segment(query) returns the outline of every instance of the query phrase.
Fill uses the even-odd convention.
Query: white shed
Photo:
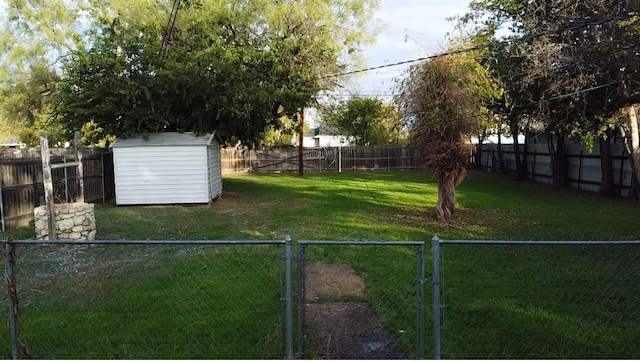
[[[220,196],[222,189],[220,146],[214,134],[209,134],[197,136],[193,133],[166,132],[162,133],[142,135],[134,135],[127,138],[117,139],[112,145],[114,165],[116,205],[133,205],[199,203],[207,203]]]

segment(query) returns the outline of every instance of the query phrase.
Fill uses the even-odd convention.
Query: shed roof
[[[197,135],[192,132],[178,133],[180,132],[166,132],[162,133],[135,134],[125,138],[118,138],[111,146],[112,148],[129,147],[160,146],[206,146],[211,145],[214,139],[215,133],[210,133],[201,135]]]

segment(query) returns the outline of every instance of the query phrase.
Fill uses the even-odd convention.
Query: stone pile
[[[84,203],[67,203],[63,204],[54,204],[57,239],[85,240],[95,240],[96,228],[94,212],[94,204]],[[34,208],[35,230],[37,239],[45,240],[49,240],[48,229],[48,217],[46,205]]]

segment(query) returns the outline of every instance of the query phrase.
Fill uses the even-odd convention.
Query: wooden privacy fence
[[[42,165],[42,161],[40,157],[34,158],[0,159],[0,220],[3,231],[27,225],[33,218],[33,208],[45,204]],[[83,154],[83,164],[84,198],[85,202],[104,202],[114,197],[115,191],[112,153]],[[78,196],[76,168],[64,168],[52,169],[52,177],[55,203],[73,202]],[[51,162],[62,164],[75,161],[73,156],[51,156]]]
[[[304,148],[303,161],[305,172],[374,171],[394,171],[419,169],[420,167],[417,149],[410,147],[391,146],[389,147],[336,147]],[[298,172],[298,149],[293,147],[256,150],[245,148],[231,148],[221,149],[222,173],[241,172]]]

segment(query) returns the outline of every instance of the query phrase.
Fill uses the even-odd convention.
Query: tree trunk
[[[552,176],[553,184],[559,186],[566,186],[568,183],[567,171],[566,162],[566,157],[565,140],[564,135],[560,134],[557,137],[557,141],[555,149],[551,150],[552,147],[550,147],[551,158],[552,162]],[[550,139],[550,144],[553,144],[553,135],[549,135]]]
[[[504,174],[507,171],[505,167],[504,162],[502,147],[501,132],[498,132],[498,142],[497,147],[498,157],[498,161],[500,173]]]
[[[629,134],[625,136],[625,144],[628,156],[632,167],[633,173],[632,187],[631,190],[630,197],[640,201],[637,185],[640,185],[640,173],[637,171],[640,170],[640,136],[637,115],[635,105],[632,105],[627,107],[628,119],[628,126]]]
[[[524,165],[521,156],[518,140],[519,127],[517,119],[511,119],[509,123],[512,139],[513,137],[513,148],[515,161],[516,171],[516,180],[522,180],[526,179],[526,162]]]
[[[530,132],[528,128],[528,126],[525,130],[525,136],[523,145],[522,160],[522,171],[524,176],[523,180],[527,179],[528,175],[528,159],[529,155],[528,151],[528,147],[530,139]]]
[[[438,201],[436,207],[436,218],[440,220],[447,221],[452,220],[455,209],[456,197],[456,188],[462,181],[466,175],[466,171],[463,167],[458,169],[450,171],[439,171],[439,180],[438,189],[439,187]]]
[[[479,170],[483,169],[482,168],[482,160],[483,146],[483,142],[486,137],[486,130],[484,130],[479,136],[478,140],[478,144],[476,146],[474,162],[474,169]]]
[[[599,194],[605,197],[613,197],[616,195],[615,191],[612,159],[611,140],[610,136],[607,131],[607,135],[599,139],[601,172],[601,182],[599,192]]]

